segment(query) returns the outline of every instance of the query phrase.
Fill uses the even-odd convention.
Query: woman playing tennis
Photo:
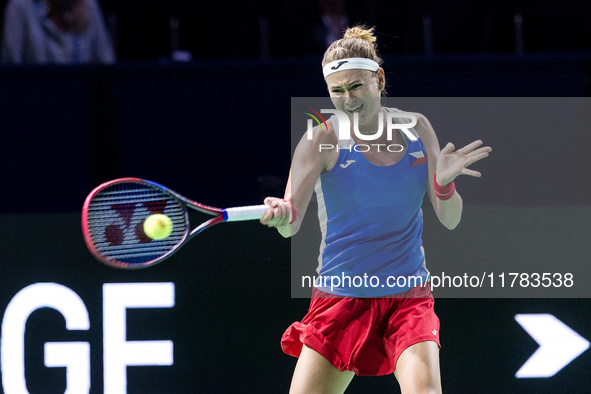
[[[396,109],[383,107],[381,101],[385,86],[385,78],[372,29],[356,27],[347,30],[343,38],[336,41],[326,50],[322,64],[326,83],[333,105],[350,119],[351,140],[339,139],[339,122],[333,117],[326,121],[328,129],[314,128],[312,139],[302,138],[295,151],[284,199],[269,197],[264,202],[271,207],[260,222],[275,228],[286,238],[297,232],[313,192],[317,194],[319,219],[322,235],[320,264],[318,270],[320,277],[370,277],[375,279],[370,285],[358,286],[345,281],[335,287],[322,282],[315,285],[309,310],[305,317],[288,328],[281,341],[284,352],[298,358],[291,385],[290,393],[343,393],[355,375],[384,375],[394,373],[403,393],[441,393],[439,364],[439,321],[434,312],[422,242],[422,201],[427,191],[439,221],[449,229],[455,228],[461,220],[462,200],[455,188],[454,179],[460,175],[480,177],[480,173],[468,168],[473,163],[488,156],[491,149],[478,140],[458,150],[450,142],[441,151],[435,132],[426,118],[418,113],[406,114]],[[399,123],[408,123],[414,116],[417,125],[405,131],[396,128],[390,139],[382,130],[389,119],[397,119]]]

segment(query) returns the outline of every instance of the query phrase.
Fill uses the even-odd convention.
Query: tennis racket
[[[137,178],[121,178],[104,183],[94,189],[85,200],[82,212],[82,226],[85,242],[92,255],[100,261],[112,267],[127,269],[136,269],[152,266],[169,257],[193,237],[218,223],[234,221],[255,220],[260,219],[270,207],[266,205],[248,206],[222,209],[209,206],[190,200],[157,183]],[[152,239],[145,234],[143,226],[146,219],[153,214],[164,214],[171,219],[173,226],[171,234],[163,239]],[[188,207],[214,217],[190,230]]]

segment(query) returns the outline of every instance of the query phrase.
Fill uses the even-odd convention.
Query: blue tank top
[[[421,206],[427,185],[428,171],[425,148],[414,129],[410,129],[419,140],[413,142],[409,139],[404,155],[400,161],[390,166],[378,166],[368,161],[361,152],[366,148],[351,141],[340,141],[338,158],[333,168],[319,177],[315,187],[318,203],[318,214],[322,238],[315,288],[334,295],[350,297],[380,297],[404,292],[428,280],[429,273],[426,267],[422,241],[423,220]],[[331,122],[337,132],[338,122]]]

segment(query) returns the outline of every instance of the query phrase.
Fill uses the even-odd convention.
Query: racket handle
[[[235,221],[256,220],[261,219],[270,207],[267,205],[258,205],[254,206],[248,206],[229,208],[222,210],[224,221]]]

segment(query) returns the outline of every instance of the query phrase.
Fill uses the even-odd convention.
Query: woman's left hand
[[[481,173],[477,171],[467,168],[475,162],[487,157],[492,150],[490,147],[479,147],[484,143],[480,140],[477,140],[454,152],[455,147],[452,143],[448,143],[441,151],[438,158],[436,168],[436,180],[439,185],[444,186],[452,182],[458,175],[467,175],[476,177],[480,177]]]

